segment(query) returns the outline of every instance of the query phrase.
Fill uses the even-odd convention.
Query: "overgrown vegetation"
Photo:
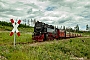
[[[14,34],[13,36],[9,36],[10,32],[0,32],[0,45],[5,45],[12,44],[14,39]],[[16,43],[25,42],[32,42],[32,34],[28,32],[27,33],[21,32],[21,36],[18,37],[16,34]]]
[[[90,59],[90,50],[89,45],[90,47],[89,41],[90,43],[90,38],[71,38],[73,39],[62,40],[56,41],[55,39],[52,43],[52,41],[47,42],[49,43],[46,42],[42,44],[39,43],[34,45],[34,44],[31,46],[26,44],[24,45],[19,45],[21,44],[16,45],[16,48],[13,47],[13,45],[0,46],[0,55],[4,57],[9,60],[21,60],[19,59],[26,60],[72,60],[76,58],[79,59],[81,58],[86,59]]]
[[[73,59],[77,60],[81,59],[81,58],[85,60],[88,59],[90,59],[90,47],[89,49],[90,45],[90,32],[85,32],[83,31],[78,33],[82,33],[83,37],[77,38],[73,38],[60,40],[48,41],[36,43],[30,44],[17,44],[15,48],[14,47],[11,43],[13,43],[13,35],[12,37],[10,36],[9,35],[10,32],[7,31],[11,31],[13,27],[8,25],[9,26],[5,25],[7,26],[0,24],[0,60],[75,60]],[[21,33],[21,36],[20,37],[16,36],[16,43],[23,42],[32,42],[33,40],[32,41],[32,36],[31,32],[33,32],[33,28],[29,28],[27,27],[28,28],[22,27],[20,27],[18,28]]]

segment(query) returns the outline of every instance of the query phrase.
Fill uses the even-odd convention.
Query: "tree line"
[[[7,26],[12,27],[13,26],[11,22],[0,21],[0,25],[3,26]],[[24,24],[20,24],[19,27],[21,27],[30,28],[31,26]]]
[[[68,27],[63,26],[62,28],[62,25],[60,29],[65,30],[69,32],[81,32],[80,29],[79,25],[77,24],[74,28],[73,30],[71,27],[66,28]],[[87,23],[86,28],[86,30],[90,31],[90,28]]]
[[[21,20],[25,23],[19,25],[19,27],[28,28],[32,27],[30,26],[30,22],[34,24],[36,21],[36,19],[32,20],[31,18],[31,20],[27,19],[29,20],[23,19],[25,20]],[[62,25],[60,29],[61,29],[72,32],[79,32],[80,30],[79,29],[79,25],[77,24],[74,28],[73,30],[71,27],[66,28],[64,25],[62,28]],[[12,23],[10,22],[0,21],[0,25],[3,26],[8,26],[12,27]],[[89,30],[90,28],[87,23],[86,28],[86,30]]]

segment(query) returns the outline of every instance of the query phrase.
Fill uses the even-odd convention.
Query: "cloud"
[[[68,26],[73,27],[77,25],[77,24],[80,25],[81,29],[83,29],[83,25],[85,28],[85,25],[90,23],[90,4],[89,0],[71,0],[73,1],[69,0],[32,0],[34,1],[30,0],[12,0],[14,1],[10,0],[0,0],[0,20],[6,20],[6,21],[10,19],[10,18],[14,18],[15,19],[19,18],[23,20],[24,19],[31,19],[31,18],[39,20],[43,22],[45,22],[49,24],[57,25],[59,26],[64,25],[68,27]]]

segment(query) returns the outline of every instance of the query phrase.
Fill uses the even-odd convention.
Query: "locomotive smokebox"
[[[38,22],[35,23],[34,32],[42,32],[43,31],[43,27],[44,23],[38,21]]]

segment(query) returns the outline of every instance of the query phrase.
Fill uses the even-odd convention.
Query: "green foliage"
[[[12,27],[12,23],[10,22],[0,21],[0,25],[3,26]],[[20,24],[19,27],[28,28],[33,28],[33,27],[22,24]]]
[[[79,31],[80,34],[81,32],[83,36],[90,36],[90,31]]]
[[[66,31],[71,32],[73,32],[76,31],[71,28],[66,28]]]
[[[73,57],[82,58],[82,57],[85,58],[90,59],[90,47],[89,49],[90,45],[90,37],[89,39],[90,35],[90,32],[79,32],[83,34],[83,36],[87,35],[85,36],[89,35],[88,38],[76,38],[66,39],[65,41],[65,39],[57,41],[55,40],[53,41],[43,42],[30,45],[32,44],[23,44],[25,45],[21,44],[17,44],[15,48],[14,49],[13,45],[10,44],[14,42],[13,41],[14,36],[10,37],[12,36],[9,36],[9,33],[11,32],[7,32],[10,31],[11,31],[13,27],[12,28],[8,26],[1,26],[0,24],[0,29],[7,30],[6,32],[0,31],[0,56],[2,56],[9,60],[71,60],[69,59]],[[16,39],[16,43],[23,42],[30,42],[34,41],[32,39],[32,35],[33,34],[29,33],[33,31],[33,28],[25,28],[21,27],[17,29],[19,29],[20,32],[21,30],[21,35],[20,37],[16,36],[17,37]]]
[[[9,36],[10,32],[0,32],[0,45],[6,45],[4,44],[8,45],[6,44],[12,44],[14,39],[14,34],[13,36]],[[28,32],[28,33],[21,32],[21,36],[18,37],[16,34],[16,43],[23,42],[32,42],[32,37],[31,33]]]
[[[88,28],[88,23],[86,26],[86,30],[88,30],[89,26]]]
[[[79,28],[78,23],[75,28],[76,32],[79,32]]]
[[[0,31],[11,31],[13,29],[13,25],[12,27],[6,26],[4,26],[0,25]]]
[[[52,43],[52,41],[46,42],[43,43],[42,41],[43,44],[39,43],[38,44],[34,44],[31,46],[26,44],[24,45],[20,44],[16,45],[16,48],[13,47],[13,45],[0,46],[0,55],[5,57],[9,60],[22,60],[20,59],[25,60],[71,60],[69,59],[73,57],[82,58],[82,57],[85,58],[90,59],[90,47],[89,49],[90,46],[89,41],[90,43],[90,38],[71,38],[73,39],[68,39],[64,41],[65,40],[58,41],[54,40]]]
[[[5,26],[12,26],[12,24],[4,21],[0,21],[0,25]]]
[[[18,27],[18,30],[21,32],[33,32],[34,29],[31,27],[32,28],[28,28]],[[6,26],[1,26],[0,24],[0,31],[12,31],[13,27],[12,25],[12,27]]]

